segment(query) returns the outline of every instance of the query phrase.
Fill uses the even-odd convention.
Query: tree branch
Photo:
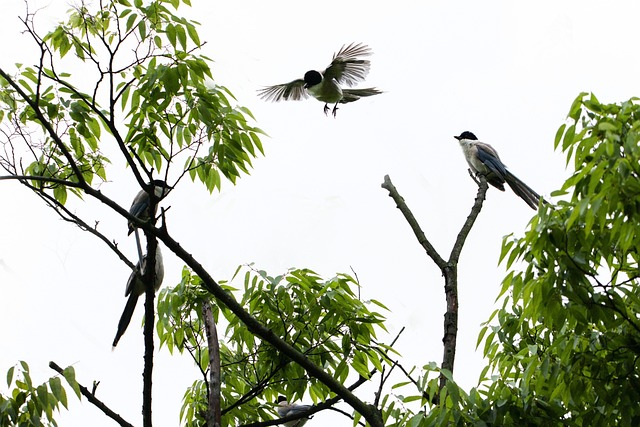
[[[143,386],[143,401],[142,410],[144,427],[152,427],[152,379],[153,367],[155,311],[155,300],[156,266],[156,253],[158,249],[156,237],[144,231],[147,241],[147,249],[146,266],[142,277],[145,288],[145,304],[144,327],[143,331],[145,348],[144,355]],[[150,201],[149,212],[154,212],[157,202],[156,198],[150,196]],[[156,218],[151,214],[150,222],[155,224]],[[142,259],[140,265],[142,269]]]
[[[109,408],[102,402],[96,398],[94,393],[90,392],[87,388],[83,386],[78,383],[79,388],[81,393],[88,401],[94,405],[103,412],[103,413],[123,427],[133,427],[133,425],[129,423],[125,420],[118,414]],[[54,361],[49,362],[49,367],[57,372],[63,376],[63,369],[58,365]]]
[[[220,386],[220,361],[219,344],[216,325],[212,312],[210,303],[205,299],[202,303],[202,311],[209,352],[209,367],[210,375],[208,393],[208,406],[206,418],[207,427],[217,427],[221,426],[221,410],[220,397],[221,393]]]
[[[451,252],[447,266],[443,272],[445,279],[445,294],[447,310],[444,317],[443,360],[441,368],[447,370],[453,374],[457,341],[458,323],[458,290],[457,286],[458,282],[458,263],[461,252],[467,237],[481,209],[486,196],[488,185],[486,179],[483,175],[478,175],[478,192],[476,196],[475,201],[470,213],[457,236],[456,241]],[[440,377],[440,389],[442,390],[446,384],[447,378],[441,374]]]
[[[448,261],[443,260],[425,236],[417,221],[391,181],[388,175],[385,175],[382,187],[388,190],[390,195],[396,203],[397,208],[401,211],[414,232],[419,242],[438,267],[440,268],[445,279],[445,287],[446,311],[444,317],[443,358],[441,369],[453,372],[455,357],[458,323],[458,313],[457,268],[460,255],[466,239],[480,211],[488,189],[488,185],[485,176],[479,175],[477,182],[479,187],[475,201],[470,213],[458,234]],[[446,385],[446,376],[440,375],[440,390]],[[433,395],[432,400],[436,404],[439,398]]]
[[[478,191],[470,213],[458,234],[456,240],[449,257],[449,262],[453,262],[457,264],[465,241],[481,210],[484,201],[486,197],[486,193],[488,189],[488,184],[484,175],[478,175],[476,182],[478,183]]]
[[[418,241],[439,268],[443,270],[446,266],[446,262],[438,253],[426,237],[404,199],[399,193],[391,181],[389,175],[385,175],[383,184],[381,186],[389,191],[389,196],[392,197],[396,204],[396,206],[402,213],[412,229]]]

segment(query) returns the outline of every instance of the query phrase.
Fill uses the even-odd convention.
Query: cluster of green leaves
[[[380,403],[385,427],[428,427],[451,426],[472,426],[485,427],[490,425],[503,426],[547,425],[548,418],[538,418],[532,410],[524,411],[516,405],[511,407],[505,403],[518,399],[517,389],[506,383],[499,376],[493,377],[491,385],[498,393],[490,394],[478,388],[473,388],[467,392],[457,384],[449,371],[440,369],[434,362],[424,366],[416,381],[405,381],[393,385],[394,393],[385,394]],[[400,393],[401,389],[409,387],[409,391],[405,394]],[[440,375],[447,379],[442,388]],[[419,402],[419,409],[415,410],[413,403]]]
[[[188,173],[193,181],[197,178],[211,191],[221,186],[221,176],[233,182],[243,173],[248,173],[253,158],[263,151],[260,139],[261,130],[249,124],[253,117],[247,108],[233,106],[234,98],[230,91],[214,83],[208,56],[197,54],[203,46],[197,31],[197,23],[176,15],[173,11],[181,4],[189,5],[189,0],[164,0],[144,1],[110,0],[91,7],[83,4],[71,10],[68,19],[42,38],[37,35],[30,19],[24,22],[43,54],[39,64],[18,69],[15,78],[2,72],[0,82],[0,117],[16,144],[26,144],[26,153],[32,157],[28,162],[9,157],[3,163],[13,165],[13,173],[54,179],[50,182],[32,181],[36,188],[53,189],[56,200],[64,205],[68,189],[81,196],[83,183],[90,184],[95,178],[106,179],[105,167],[110,160],[103,155],[105,139],[114,141],[130,165],[143,169],[142,176],[149,179],[154,172],[167,176],[172,164],[185,164],[174,176],[176,180]],[[72,74],[57,70],[64,67],[74,70],[79,83],[71,83]]]
[[[635,98],[621,104],[601,104],[594,95],[581,94],[571,106],[568,123],[559,128],[555,144],[567,154],[567,164],[573,163],[575,171],[555,195],[562,199],[554,206],[544,204],[523,239],[505,238],[502,255],[510,269],[517,260],[526,264],[523,271],[513,270],[504,278],[502,290],[505,304],[492,315],[498,324],[485,327],[479,339],[485,339],[484,351],[496,376],[486,389],[487,399],[492,402],[489,421],[499,424],[519,424],[524,420],[531,425],[638,425],[640,421],[640,375],[638,369],[640,354],[640,291],[638,287],[640,246],[640,106]]]
[[[458,426],[516,425],[524,425],[520,423],[506,423],[496,422],[496,416],[493,403],[478,388],[473,388],[468,392],[461,388],[455,381],[450,371],[441,369],[433,362],[424,366],[416,379],[412,381],[404,381],[393,385],[394,393],[385,394],[380,403],[385,426],[392,427],[423,427]],[[417,410],[412,406],[414,402],[420,403]],[[441,376],[445,378],[444,386],[441,387]],[[407,393],[400,393],[402,389],[408,389]]]
[[[434,396],[439,393],[438,376],[440,371],[434,362],[424,366],[417,379],[411,379],[393,384],[391,393],[383,394],[380,400],[380,408],[385,426],[390,427],[414,427],[426,425],[428,416],[435,414],[428,412],[431,402],[428,396]],[[440,393],[442,401],[450,405],[456,403],[447,397],[450,390],[458,391],[458,387],[452,380],[450,373],[444,372],[451,381]],[[355,414],[354,421],[354,427],[361,418],[361,414]],[[407,372],[407,378],[414,374],[415,368]],[[413,408],[417,401],[418,409]]]
[[[11,391],[9,396],[0,394],[0,426],[32,426],[36,427],[57,425],[53,417],[53,412],[59,409],[60,403],[67,409],[67,396],[60,377],[56,376],[52,377],[46,382],[40,385],[34,386],[31,378],[28,364],[21,360],[18,373],[13,366],[7,371],[7,386]],[[63,370],[63,376],[71,388],[75,391],[76,395],[80,398],[80,390],[75,378],[74,368],[70,367]]]
[[[240,294],[243,306],[258,320],[344,384],[350,378],[369,377],[373,368],[380,370],[386,361],[382,354],[392,350],[376,341],[377,334],[384,329],[384,318],[380,313],[370,310],[370,306],[385,307],[377,301],[362,302],[354,291],[358,284],[351,276],[341,274],[329,279],[323,279],[312,271],[305,269],[292,270],[283,275],[272,277],[263,271],[240,267],[232,279],[243,280]],[[220,339],[220,354],[221,360],[223,425],[236,425],[257,420],[273,418],[273,404],[279,395],[285,395],[293,402],[307,395],[316,403],[330,397],[329,389],[267,343],[262,341],[224,307],[214,307],[214,318],[226,325]],[[205,291],[201,289],[199,278],[184,270],[181,284],[175,288],[163,290],[159,296],[157,329],[162,343],[170,349],[189,350],[204,373],[208,368],[208,353],[198,300],[207,297]],[[199,381],[186,393],[182,416],[185,424],[198,423],[189,416],[201,414],[206,401],[201,400],[206,396],[204,381]]]

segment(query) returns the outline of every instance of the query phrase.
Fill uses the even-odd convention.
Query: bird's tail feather
[[[532,209],[537,210],[539,202],[542,199],[540,195],[514,175],[507,170],[505,177],[506,182],[515,194],[524,200]]]
[[[130,322],[136,306],[139,295],[136,295],[133,291],[129,296],[123,312],[119,321],[118,326],[117,332],[113,342],[112,347],[116,347],[120,339],[125,332]]]
[[[361,97],[377,95],[378,94],[382,94],[383,92],[375,88],[353,89],[346,89],[342,88],[343,96],[340,103],[346,103],[355,101],[361,98]]]

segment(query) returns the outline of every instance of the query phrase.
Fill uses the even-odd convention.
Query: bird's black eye
[[[320,83],[322,80],[322,76],[319,72],[314,70],[309,70],[311,71],[306,72],[304,76],[304,80],[307,87],[310,87]]]

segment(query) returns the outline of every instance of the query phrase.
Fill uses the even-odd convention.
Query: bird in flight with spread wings
[[[335,104],[332,113],[335,118],[338,108],[338,104],[343,104],[355,101],[363,97],[381,94],[380,90],[373,88],[356,89],[344,88],[340,85],[352,86],[365,79],[370,69],[370,61],[362,58],[371,55],[371,49],[366,45],[359,43],[352,43],[342,47],[334,56],[330,65],[323,72],[314,70],[307,71],[302,79],[297,79],[287,83],[266,87],[258,90],[259,96],[266,101],[295,100],[302,100],[311,96],[320,101],[325,103],[324,110],[326,116],[330,108],[327,104]]]

